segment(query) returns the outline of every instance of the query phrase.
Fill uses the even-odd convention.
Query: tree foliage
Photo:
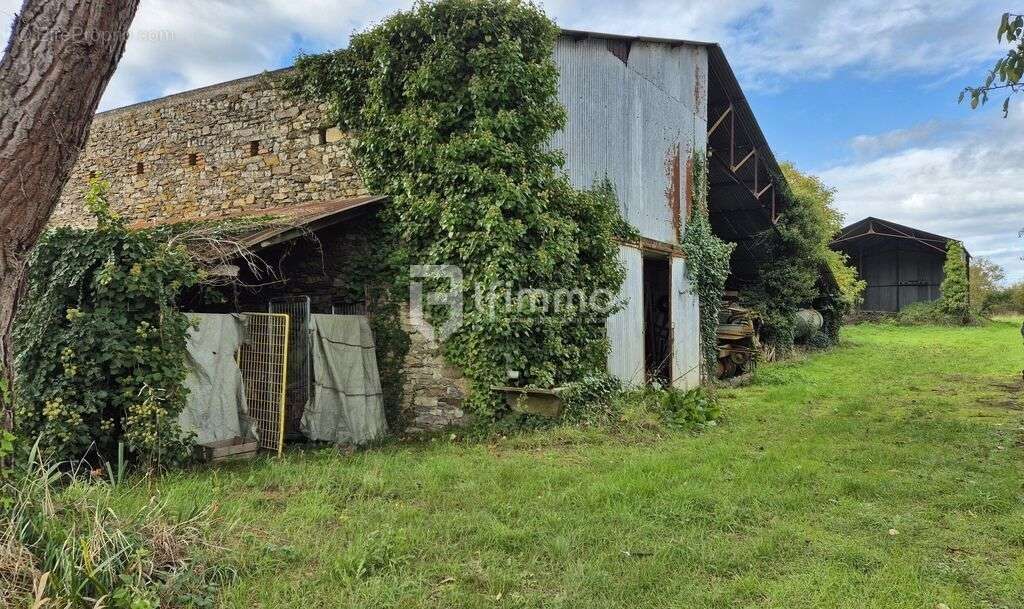
[[[1008,114],[1010,98],[1021,89],[1020,79],[1024,73],[1024,15],[1008,13],[1002,14],[997,31],[997,41],[1002,42],[1004,38],[1011,46],[1005,57],[998,59],[982,84],[972,87],[968,86],[960,93],[959,102],[969,99],[971,108],[974,109],[987,103],[990,92],[1005,90],[1007,94],[1002,105],[1004,117]]]
[[[351,151],[368,189],[391,197],[383,215],[403,248],[407,263],[457,265],[463,273],[465,289],[475,292],[569,289],[617,291],[623,278],[614,237],[622,229],[614,194],[607,186],[581,192],[572,187],[562,170],[563,156],[546,145],[554,133],[564,125],[566,114],[557,99],[558,72],[551,56],[559,29],[537,6],[516,0],[440,0],[397,13],[370,30],[354,35],[347,50],[300,58],[290,89],[311,98],[329,102],[338,125],[358,135]],[[488,387],[505,382],[508,369],[519,371],[521,383],[547,387],[579,379],[605,366],[604,318],[570,305],[558,311],[524,310],[499,299],[487,308],[466,297],[463,323],[442,345],[448,361],[462,368],[473,387],[468,405],[481,415],[492,416],[502,408]],[[446,312],[433,310],[432,319],[442,320]]]
[[[943,267],[944,277],[940,287],[941,291],[940,308],[944,313],[957,322],[966,324],[971,321],[971,314],[966,252],[959,241],[950,241],[947,247],[946,260]]]
[[[985,300],[985,304],[982,312],[988,314],[1019,314],[1024,313],[1024,282],[1016,282],[1007,286],[999,286],[990,293]],[[972,276],[972,290],[973,288],[973,274]],[[973,270],[974,265],[970,266]]]
[[[979,314],[987,314],[996,304],[997,294],[1002,290],[1001,284],[1006,278],[1005,270],[995,262],[985,257],[972,258],[969,267],[969,289],[971,308]]]
[[[45,233],[31,259],[26,297],[17,319],[14,338],[18,379],[15,389],[16,421],[20,437],[38,438],[48,460],[78,459],[96,453],[109,460],[121,441],[141,459],[151,463],[171,463],[185,456],[191,446],[176,423],[187,393],[182,384],[186,373],[185,352],[189,319],[172,306],[180,291],[195,284],[199,277],[186,252],[149,233],[129,230],[124,222],[111,212],[105,198],[106,183],[93,181],[85,202],[98,221],[96,230],[60,228]]]
[[[764,339],[782,352],[792,347],[795,330],[795,313],[799,308],[813,306],[819,309],[826,318],[826,333],[831,343],[838,339],[838,329],[842,316],[858,303],[865,284],[857,278],[856,271],[849,265],[845,255],[831,250],[829,243],[842,227],[843,217],[835,208],[834,198],[835,190],[827,186],[816,177],[802,173],[792,163],[782,163],[781,168],[789,187],[788,202],[775,228],[759,235],[757,247],[762,256],[757,279],[745,289],[747,300],[762,314],[764,322]]]

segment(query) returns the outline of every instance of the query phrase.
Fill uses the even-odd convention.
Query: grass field
[[[569,430],[540,433],[489,444],[430,443],[398,444],[346,457],[326,449],[226,468],[170,475],[155,488],[174,507],[217,503],[222,516],[240,521],[231,545],[238,548],[239,580],[222,591],[221,600],[228,607],[833,607],[1024,607],[1024,526],[1021,388],[1024,348],[1016,323],[998,322],[981,328],[902,328],[864,325],[845,329],[844,344],[833,351],[762,368],[754,385],[722,392],[724,421],[704,434],[632,438]]]

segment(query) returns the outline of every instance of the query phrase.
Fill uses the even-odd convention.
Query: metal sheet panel
[[[627,42],[627,48],[611,46],[608,40],[593,37],[581,38],[562,36],[557,43],[554,57],[560,71],[559,98],[568,111],[567,126],[553,137],[550,145],[565,152],[567,173],[575,187],[587,188],[606,176],[615,186],[624,217],[646,237],[667,242],[676,242],[675,222],[683,223],[676,210],[685,209],[686,167],[693,149],[706,148],[706,114],[707,50],[701,47],[642,41]]]
[[[626,276],[618,297],[626,304],[624,308],[608,318],[606,325],[610,348],[608,359],[608,370],[610,374],[627,385],[638,385],[644,382],[643,274],[643,263],[640,249],[626,246],[619,246],[619,259],[626,271]]]
[[[672,292],[673,352],[673,364],[672,377],[674,386],[686,389],[699,386],[700,379],[699,302],[686,271],[686,261],[681,258],[673,258],[671,262]]]

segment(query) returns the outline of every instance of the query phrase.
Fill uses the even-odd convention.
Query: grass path
[[[1006,322],[970,329],[862,327],[847,328],[844,346],[831,352],[763,368],[755,385],[724,392],[725,422],[707,433],[632,440],[568,430],[517,438],[494,445],[435,443],[393,446],[344,458],[328,450],[293,454],[282,460],[169,476],[158,487],[173,506],[214,502],[250,530],[236,541],[244,550],[241,579],[223,593],[228,607],[779,607],[1024,607],[1024,518],[1020,396],[1024,349],[1016,325]]]

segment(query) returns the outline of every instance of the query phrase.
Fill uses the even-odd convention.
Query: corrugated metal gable
[[[566,127],[552,138],[551,146],[565,151],[566,171],[575,186],[586,189],[607,175],[616,189],[624,217],[646,237],[668,242],[676,242],[676,222],[683,223],[676,211],[685,207],[685,166],[694,148],[703,150],[706,146],[706,97],[707,52],[704,48],[690,45],[640,41],[624,42],[592,37],[562,36],[557,43],[554,58],[560,70],[559,98],[569,114]]]

